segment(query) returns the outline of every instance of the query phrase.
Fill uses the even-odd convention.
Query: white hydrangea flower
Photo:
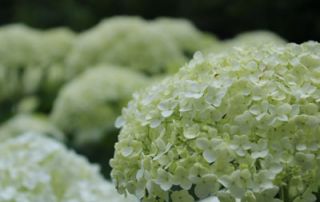
[[[131,97],[133,92],[143,87],[148,84],[148,80],[144,75],[121,67],[100,66],[98,67],[91,68],[64,86],[61,90],[54,104],[51,116],[52,122],[66,133],[73,135],[73,140],[75,144],[85,144],[100,141],[103,136],[107,133],[114,129],[114,122],[121,112],[121,108],[125,105]]]
[[[217,196],[221,202],[250,201],[280,202],[301,201],[315,201],[319,196],[320,180],[320,123],[319,100],[320,94],[320,44],[316,42],[308,42],[303,44],[271,45],[237,47],[221,53],[203,56],[199,53],[175,75],[140,93],[136,93],[133,99],[123,111],[120,124],[121,130],[114,157],[110,162],[113,169],[111,175],[121,193],[131,193],[146,201],[169,201],[174,199],[191,201],[205,198],[209,196]],[[152,192],[156,185],[157,191]]]
[[[32,132],[49,136],[57,140],[62,141],[64,140],[64,134],[57,128],[51,123],[49,121],[47,117],[43,115],[31,114],[18,114],[0,125],[0,142],[2,142],[9,138],[13,138],[27,132]]]
[[[92,66],[104,64],[115,65],[132,68],[149,74],[155,74],[167,72],[172,68],[175,69],[185,62],[185,58],[172,39],[162,29],[161,31],[153,26],[149,22],[137,17],[114,17],[103,21],[91,29],[79,35],[73,49],[68,57],[68,76],[72,77]]]
[[[101,202],[107,201],[114,202],[138,201],[132,196],[126,198],[118,194],[115,189],[113,184],[107,182],[100,176],[98,167],[89,164],[87,160],[71,151],[69,151],[63,146],[55,141],[40,135],[29,133],[0,143],[0,201],[3,202]]]

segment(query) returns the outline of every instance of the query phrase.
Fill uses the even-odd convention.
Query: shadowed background
[[[212,32],[222,39],[232,37],[237,34],[246,31],[258,29],[266,29],[275,32],[289,41],[299,43],[308,40],[320,40],[320,10],[316,0],[158,0],[154,1],[146,0],[73,0],[57,0],[53,1],[45,0],[0,0],[0,25],[16,22],[24,23],[33,27],[42,28],[47,28],[59,26],[67,26],[77,31],[84,30],[91,27],[104,18],[116,15],[138,15],[148,19],[152,19],[159,16],[163,16],[180,17],[189,19],[199,28],[204,31]]]

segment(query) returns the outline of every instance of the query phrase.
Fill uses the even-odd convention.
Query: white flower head
[[[196,54],[194,59],[175,75],[156,85],[136,95],[122,114],[122,126],[114,157],[110,162],[113,169],[112,176],[119,188],[134,193],[129,189],[129,183],[138,184],[135,174],[142,169],[141,163],[147,158],[151,160],[148,167],[143,167],[144,173],[149,173],[149,177],[144,184],[139,184],[139,189],[148,190],[148,184],[156,183],[175,201],[192,201],[216,195],[221,201],[284,201],[283,191],[290,202],[300,198],[313,202],[314,194],[318,194],[320,185],[319,179],[320,167],[319,161],[320,127],[319,96],[320,98],[319,83],[320,46],[316,41],[300,44],[274,45],[268,44],[256,47],[245,46],[231,49],[222,53],[204,56]],[[141,149],[136,149],[133,156],[124,156],[123,151],[125,142],[140,143]],[[146,191],[146,195],[140,198],[155,198],[166,201],[168,200],[162,196],[153,195]],[[143,103],[148,98],[148,104]]]

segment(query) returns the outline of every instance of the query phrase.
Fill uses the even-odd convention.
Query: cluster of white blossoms
[[[105,66],[98,66],[89,69],[67,84],[62,88],[54,104],[50,119],[55,125],[67,134],[72,135],[74,143],[79,145],[87,143],[100,141],[102,137],[112,130],[114,129],[114,121],[121,112],[121,108],[126,105],[128,101],[132,98],[132,93],[149,84],[149,79],[145,76],[132,70],[119,67]]]
[[[71,151],[69,151],[63,146],[57,142],[48,138],[30,133],[0,143],[0,201],[3,202],[100,202],[104,201],[121,202],[133,202],[138,200],[131,196],[126,198],[118,194],[115,189],[113,184],[107,182],[100,176],[98,167],[89,164],[87,160]]]
[[[308,42],[303,44],[271,45],[239,47],[220,53],[204,56],[199,53],[175,75],[140,93],[136,93],[133,100],[123,109],[122,116],[117,119],[116,124],[121,130],[114,157],[110,162],[113,169],[111,174],[119,192],[134,194],[143,201],[161,201],[190,202],[212,196],[217,196],[221,202],[245,201],[250,202],[314,202],[319,198],[320,180],[320,88],[320,44],[316,42]]]
[[[73,77],[85,69],[95,65],[106,64],[118,65],[131,68],[152,75],[162,73],[175,72],[187,59],[183,51],[195,51],[197,41],[202,46],[211,46],[215,39],[210,40],[208,36],[203,34],[190,24],[184,21],[170,19],[155,21],[146,21],[138,17],[122,17],[116,17],[105,20],[91,29],[79,35],[73,49],[68,57],[68,76]],[[188,47],[189,41],[193,43],[192,47]],[[182,27],[181,31],[177,26]],[[189,32],[183,32],[184,29]]]
[[[13,25],[4,26],[0,28],[0,102],[7,100],[13,101],[26,94],[34,93],[40,91],[47,91],[56,90],[57,86],[61,85],[64,76],[63,67],[64,59],[73,42],[74,34],[67,29],[62,28],[45,31],[36,30],[23,25],[15,24]]]

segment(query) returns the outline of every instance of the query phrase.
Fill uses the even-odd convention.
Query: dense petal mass
[[[220,201],[313,201],[319,196],[320,180],[320,124],[319,104],[320,100],[320,46],[316,41],[299,44],[280,45],[270,44],[238,47],[216,54],[203,55],[199,53],[175,75],[170,77],[140,93],[136,93],[133,99],[123,111],[118,126],[122,127],[114,156],[110,163],[113,168],[112,177],[121,193],[129,192],[146,201],[196,200],[216,195]]]
[[[97,167],[89,164],[87,160],[68,150],[63,146],[57,142],[48,138],[31,133],[0,143],[0,202],[34,202],[38,201],[45,202],[98,202],[107,201],[114,202],[137,201],[131,195],[128,199],[119,195],[112,184],[104,180],[99,174]]]

